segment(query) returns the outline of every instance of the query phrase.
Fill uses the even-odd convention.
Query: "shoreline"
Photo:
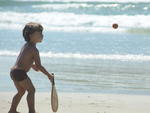
[[[149,107],[150,105],[150,95],[138,95],[118,94],[107,94],[87,93],[66,93],[58,92],[59,104],[58,112],[56,113],[149,113],[150,109]],[[41,92],[36,92],[35,97],[35,103],[36,111],[39,113],[52,113],[51,106],[50,91],[49,93]],[[0,92],[0,96],[3,98],[0,98],[0,112],[3,113],[7,113],[9,108],[10,108],[12,97],[14,96],[15,92]],[[19,111],[22,113],[28,112],[28,111],[26,99],[27,92],[23,97],[18,107],[18,111]]]

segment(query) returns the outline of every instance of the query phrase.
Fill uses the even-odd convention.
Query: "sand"
[[[57,113],[150,113],[150,96],[142,95],[136,95],[116,94],[102,94],[82,93],[60,93],[58,94],[59,98],[59,108]],[[40,93],[36,92],[36,111],[39,113],[53,113],[51,109],[50,100],[50,93]],[[12,92],[0,92],[0,113],[7,113],[9,108],[10,108],[12,96],[16,93]],[[28,113],[26,98],[27,92],[23,97],[18,107],[18,111],[19,111],[22,113]]]

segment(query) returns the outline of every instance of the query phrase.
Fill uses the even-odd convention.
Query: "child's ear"
[[[33,34],[29,34],[29,38],[31,39],[32,35]]]

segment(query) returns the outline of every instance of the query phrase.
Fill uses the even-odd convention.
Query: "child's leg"
[[[35,113],[35,89],[30,79],[28,79],[28,85],[27,92],[28,90],[27,101],[29,109],[29,113]]]
[[[28,78],[24,80],[21,84],[21,86],[25,88],[28,92],[27,96],[27,100],[29,111],[29,113],[35,113],[35,101],[34,103],[35,99],[34,101],[35,95],[35,89],[29,77]]]
[[[18,91],[17,93],[13,98],[11,107],[9,111],[9,113],[17,113],[16,108],[17,110],[17,107],[21,99],[25,92],[25,89],[20,86],[19,82],[14,80],[14,83]]]

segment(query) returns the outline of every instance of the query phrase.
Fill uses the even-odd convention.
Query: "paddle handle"
[[[55,81],[53,77],[52,84],[53,85],[55,85]],[[54,73],[51,74],[54,76]]]

